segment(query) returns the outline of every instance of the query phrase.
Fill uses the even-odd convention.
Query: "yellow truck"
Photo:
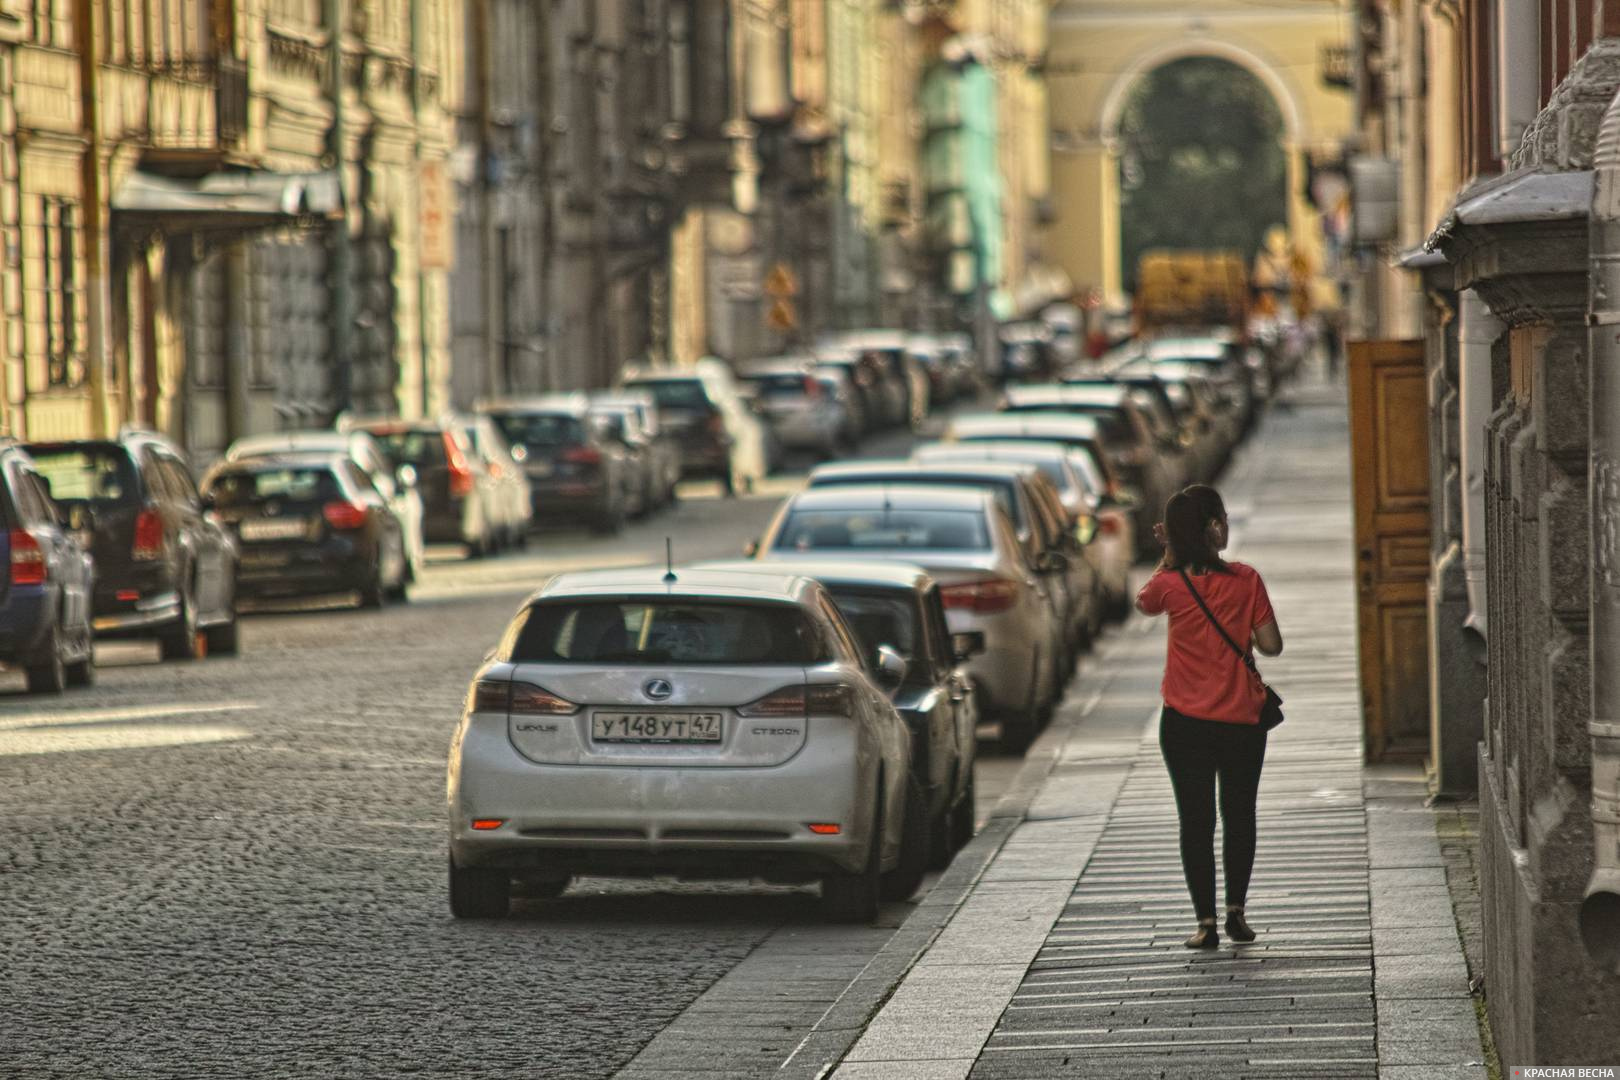
[[[1156,250],[1143,253],[1138,264],[1135,310],[1138,333],[1145,336],[1177,328],[1185,329],[1225,327],[1241,338],[1246,328],[1250,289],[1246,260],[1237,251]]]

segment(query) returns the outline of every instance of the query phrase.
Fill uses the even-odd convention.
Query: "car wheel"
[[[910,898],[919,888],[930,861],[930,819],[926,796],[921,785],[914,776],[909,776],[906,787],[905,806],[898,866],[883,876],[882,899],[893,901],[903,901]]]
[[[457,918],[494,919],[507,917],[510,908],[511,879],[504,871],[481,868],[462,868],[455,865],[452,859],[449,865],[449,897],[451,912]]]
[[[68,685],[81,688],[93,686],[95,682],[95,673],[92,638],[91,632],[87,627],[83,634],[81,659],[75,662],[65,664],[65,677]]]
[[[212,655],[235,656],[239,651],[239,624],[233,601],[229,616],[229,620],[225,623],[208,628],[205,632],[208,653]]]
[[[1041,722],[1038,710],[1028,709],[1004,712],[1001,717],[1002,736],[1001,741],[1004,748],[1012,752],[1021,754],[1026,751],[1036,738],[1041,726]]]
[[[408,571],[408,559],[402,547],[400,553],[401,567],[398,579],[394,585],[387,590],[387,599],[396,602],[408,602],[411,577]]]
[[[26,668],[26,684],[29,694],[61,694],[67,686],[67,670],[64,662],[59,631],[53,626],[44,644],[40,661]]]
[[[197,660],[203,656],[206,645],[198,629],[196,608],[190,586],[180,589],[180,613],[173,626],[165,629],[159,637],[160,653],[163,660]]]
[[[971,773],[965,790],[950,814],[950,846],[953,853],[959,851],[971,841],[975,834],[976,801],[975,782]]]
[[[929,836],[929,869],[942,870],[948,866],[952,857],[959,846],[955,842],[955,834],[957,810],[962,800],[948,803],[930,823]],[[954,777],[949,790],[955,791]]]
[[[622,504],[614,504],[599,514],[591,530],[599,535],[615,536],[621,532],[625,523],[625,514]]]
[[[862,869],[854,873],[836,872],[823,876],[821,883],[821,908],[830,921],[845,923],[869,923],[876,919],[880,907],[883,879],[881,868],[883,840],[883,811],[880,787],[866,862]]]

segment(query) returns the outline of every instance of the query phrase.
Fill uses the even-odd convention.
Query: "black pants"
[[[1189,718],[1165,705],[1161,716],[1160,743],[1174,791],[1180,823],[1180,848],[1185,877],[1199,919],[1216,917],[1213,838],[1219,777],[1219,810],[1222,823],[1226,899],[1229,906],[1244,906],[1256,851],[1256,801],[1268,734],[1257,727]]]

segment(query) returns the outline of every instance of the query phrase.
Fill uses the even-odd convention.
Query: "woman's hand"
[[[1153,535],[1161,547],[1168,547],[1168,536],[1166,526],[1164,522],[1158,522],[1153,525]]]

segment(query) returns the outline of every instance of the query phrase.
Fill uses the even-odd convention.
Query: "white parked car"
[[[649,568],[558,575],[526,602],[473,682],[450,748],[448,784],[450,906],[457,917],[505,916],[515,877],[534,894],[559,894],[575,874],[820,881],[827,914],[842,921],[870,921],[883,895],[901,899],[916,889],[928,856],[928,809],[920,785],[910,774],[911,739],[887,692],[904,678],[905,662],[890,650],[873,669],[825,588],[811,579],[785,572],[768,576]]]
[[[366,474],[400,524],[406,551],[408,583],[418,580],[425,561],[423,532],[424,506],[417,484],[418,479],[415,469],[409,465],[395,468],[374,437],[365,431],[332,431],[314,430],[247,436],[236,440],[226,449],[225,460],[234,462],[259,457],[285,457],[291,454],[327,455],[333,453],[345,454]]]
[[[850,558],[896,560],[921,566],[938,582],[951,633],[983,633],[986,650],[967,661],[966,668],[979,694],[981,710],[1001,722],[1007,743],[1025,747],[1047,720],[1063,686],[1064,629],[1049,595],[1051,574],[1062,571],[1062,555],[1045,552],[1036,566],[995,492],[987,489],[876,484],[806,489],[787,501],[767,530],[756,554],[768,560]]]

